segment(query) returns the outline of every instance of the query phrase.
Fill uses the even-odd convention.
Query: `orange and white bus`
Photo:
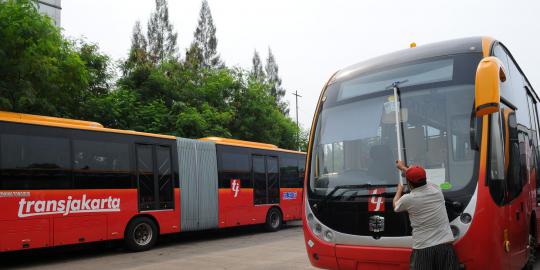
[[[309,259],[314,266],[331,269],[408,269],[412,243],[410,222],[407,213],[393,212],[392,201],[398,183],[403,180],[395,167],[395,160],[402,159],[409,164],[420,164],[427,170],[428,181],[441,187],[447,204],[447,211],[455,240],[454,245],[462,267],[466,269],[519,269],[532,267],[538,242],[539,165],[539,98],[509,50],[499,41],[484,36],[447,41],[411,48],[375,58],[343,69],[331,77],[321,94],[314,118],[308,151],[305,190],[304,233]]]
[[[300,219],[303,175],[305,159],[305,153],[277,148],[275,145],[221,138],[187,139],[171,136],[105,128],[100,123],[5,112],[0,112],[0,210],[0,252],[75,244],[124,238],[128,248],[137,251],[149,249],[155,244],[159,235],[179,232],[222,228],[252,224],[265,224],[270,231],[278,230],[284,221]]]

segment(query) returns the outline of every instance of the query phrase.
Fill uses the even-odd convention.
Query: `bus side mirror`
[[[506,75],[501,61],[497,57],[489,56],[491,57],[486,57],[481,60],[477,68],[475,84],[475,104],[476,116],[484,116],[498,111],[500,102],[500,83],[506,81]]]

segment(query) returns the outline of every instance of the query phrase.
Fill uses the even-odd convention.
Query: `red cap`
[[[407,180],[414,184],[420,183],[421,181],[426,180],[426,174],[425,169],[419,166],[412,166],[406,171],[405,175]]]

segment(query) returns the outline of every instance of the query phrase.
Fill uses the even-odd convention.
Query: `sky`
[[[540,89],[540,59],[537,53],[540,42],[540,1],[461,0],[443,1],[415,1],[364,0],[360,1],[331,0],[325,1],[309,0],[208,0],[217,30],[218,52],[228,66],[237,66],[250,69],[254,49],[260,52],[262,60],[267,58],[268,47],[272,49],[278,64],[283,87],[287,90],[285,99],[290,103],[290,116],[295,119],[295,98],[292,94],[295,90],[302,96],[299,100],[299,120],[302,127],[310,128],[316,105],[322,88],[331,75],[340,69],[377,56],[407,48],[412,41],[420,45],[451,39],[473,36],[491,36],[503,42],[509,49],[536,90]],[[98,44],[100,49],[115,60],[126,58],[130,46],[133,24],[140,19],[144,29],[154,6],[154,0],[63,0],[62,5],[62,26],[65,35],[72,38],[85,38],[89,41]],[[169,16],[179,37],[178,42],[182,58],[192,40],[202,0],[169,0]]]

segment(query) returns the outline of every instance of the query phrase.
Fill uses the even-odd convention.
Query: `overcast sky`
[[[492,36],[506,44],[536,89],[540,89],[540,60],[538,56],[540,33],[540,1],[388,1],[380,0],[348,1],[236,0],[208,0],[217,29],[218,51],[227,65],[250,68],[253,51],[257,49],[266,60],[268,47],[272,49],[279,66],[279,73],[287,90],[286,98],[290,103],[291,117],[295,118],[294,99],[293,93],[296,89],[302,97],[299,101],[299,117],[302,125],[309,127],[321,89],[328,78],[339,69],[376,56],[407,48],[412,41],[420,45],[438,41],[463,37],[483,35]],[[154,7],[154,0],[63,0],[62,5],[62,26],[66,35],[77,38],[83,36],[89,41],[97,43],[103,51],[115,59],[125,58],[129,49],[133,25],[139,19],[145,28],[147,20]],[[179,35],[178,44],[184,58],[186,49],[191,42],[201,4],[201,0],[169,0],[170,19]]]

